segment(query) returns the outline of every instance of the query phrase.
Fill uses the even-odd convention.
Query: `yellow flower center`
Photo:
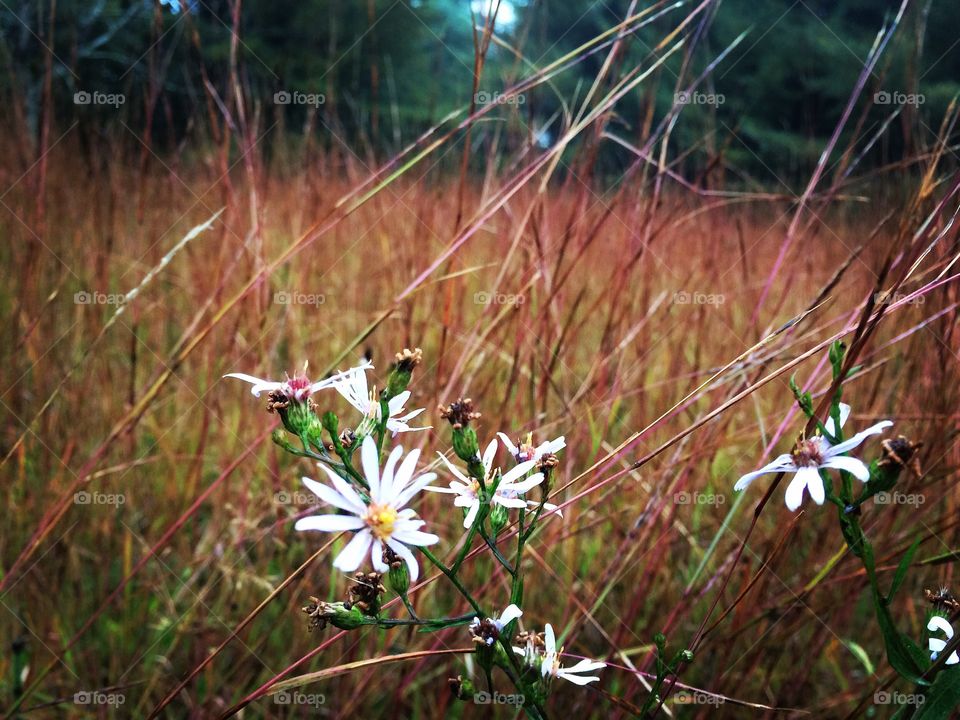
[[[393,507],[386,505],[371,504],[364,519],[374,536],[381,541],[387,539],[392,535],[395,523],[398,517],[398,512]]]

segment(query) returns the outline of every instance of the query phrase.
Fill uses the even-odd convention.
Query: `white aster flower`
[[[470,626],[475,642],[484,644],[489,647],[494,644],[506,625],[522,616],[522,612],[516,604],[509,604],[499,616],[495,616],[482,620],[478,617],[473,618]]]
[[[375,390],[369,390],[365,372],[356,372],[340,377],[334,384],[335,389],[354,407],[363,414],[364,418],[374,421],[379,421],[381,414],[380,400]],[[424,407],[398,417],[404,411],[404,407],[411,394],[408,390],[400,393],[387,402],[389,411],[386,427],[395,437],[398,433],[430,429],[429,426],[412,428],[406,423],[423,412]]]
[[[516,446],[505,433],[500,432],[498,434],[507,449],[517,462],[534,461],[539,461],[545,454],[554,454],[565,447],[565,437],[561,436],[551,441],[546,441],[535,447],[532,444],[531,437],[529,434],[525,442],[518,441]]]
[[[931,653],[931,660],[935,660],[940,652],[944,650],[948,641],[952,639],[954,635],[954,631],[951,625],[947,619],[938,615],[934,615],[930,619],[926,628],[932,632],[939,631],[945,633],[947,641],[936,638],[930,638],[928,642],[928,648]],[[956,651],[953,651],[946,661],[945,665],[952,665],[960,663],[960,657]]]
[[[418,580],[419,570],[417,560],[408,546],[429,546],[439,541],[438,536],[419,530],[426,522],[416,518],[413,510],[405,508],[406,504],[430,482],[436,478],[435,472],[414,476],[419,450],[412,450],[397,468],[403,449],[399,446],[395,447],[386,461],[381,476],[376,442],[369,436],[363,440],[360,453],[363,472],[369,487],[370,503],[365,502],[349,483],[325,466],[319,465],[328,475],[333,488],[304,477],[303,482],[319,499],[348,513],[304,517],[296,522],[295,529],[299,531],[312,530],[328,532],[358,531],[334,561],[334,567],[345,572],[356,571],[369,550],[372,564],[377,572],[386,573],[389,569],[382,556],[385,545],[406,562],[412,582]]]
[[[520,479],[535,467],[536,461],[530,460],[519,464],[502,475],[490,502],[506,508],[525,508],[529,505],[537,506],[537,501],[527,501],[519,497],[543,481],[543,474],[538,472],[526,479]],[[457,479],[450,482],[449,487],[427,486],[425,490],[456,495],[454,506],[469,508],[464,521],[464,528],[470,529],[481,506],[480,489],[479,482],[449,462],[445,456],[437,453],[450,471]],[[484,470],[485,484],[489,487],[495,477],[493,463],[498,447],[496,439],[489,443],[484,452],[481,461]],[[548,503],[543,506],[548,510],[557,510],[556,506]]]
[[[586,676],[581,674],[606,668],[606,663],[598,661],[583,659],[569,668],[565,668],[560,665],[560,657],[564,648],[557,648],[556,639],[552,625],[548,623],[545,627],[544,638],[544,651],[540,661],[540,667],[543,678],[548,679],[560,677],[577,685],[582,686],[599,680],[599,676]],[[528,665],[535,666],[537,656],[532,642],[528,642],[526,649],[514,646],[514,652],[524,656]]]
[[[785,498],[787,507],[793,512],[801,506],[805,488],[817,504],[824,504],[825,492],[819,469],[833,469],[846,471],[863,482],[869,481],[869,468],[860,460],[843,454],[861,445],[868,437],[878,434],[894,424],[886,419],[835,445],[819,434],[799,442],[792,453],[781,455],[767,465],[756,471],[745,474],[735,484],[735,491],[742,491],[757,477],[764,474],[784,472],[797,473],[787,488]],[[839,420],[841,428],[850,414],[850,406],[841,403]],[[832,417],[824,424],[831,436],[836,434]]]
[[[366,369],[374,367],[367,362],[359,366],[337,374],[318,382],[311,382],[306,375],[306,364],[303,371],[283,381],[274,381],[263,379],[244,373],[230,373],[223,376],[238,379],[251,384],[251,393],[258,398],[262,392],[280,391],[290,400],[303,403],[311,395],[322,389],[334,386],[338,382],[357,373],[362,374]]]

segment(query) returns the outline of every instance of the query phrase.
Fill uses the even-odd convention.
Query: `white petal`
[[[361,514],[366,511],[366,505],[350,484],[336,473],[323,464],[317,462],[317,466],[323,470],[328,476],[337,492],[346,500],[355,506],[354,512]]]
[[[428,472],[416,478],[398,495],[392,500],[391,504],[398,509],[403,507],[419,492],[428,484],[437,478],[436,473]]]
[[[453,487],[451,482],[451,487],[433,486],[427,486],[422,489],[426,491],[445,493],[450,494],[455,494],[459,495],[463,491]]]
[[[501,625],[505,625],[522,616],[522,611],[516,604],[512,604],[506,607],[498,619],[498,620]]]
[[[529,478],[519,482],[504,482],[503,479],[498,487],[498,492],[499,490],[515,492],[521,494],[525,493],[543,482],[543,473],[537,473]]]
[[[388,405],[389,414],[391,417],[396,415],[403,410],[403,408],[412,393],[408,390],[405,390],[389,400]]]
[[[372,437],[368,435],[363,441],[361,448],[361,462],[364,474],[370,489],[371,499],[375,502],[380,502],[380,480],[378,452],[376,443]]]
[[[589,672],[602,669],[606,667],[606,663],[600,661],[596,661],[585,659],[581,659],[579,662],[572,666],[564,669],[566,673],[578,673]]]
[[[477,516],[480,506],[480,501],[475,499],[468,505],[465,506],[470,508],[469,509],[464,519],[463,527],[467,529],[471,528]]]
[[[262,392],[275,390],[283,387],[284,383],[260,379],[254,376],[242,373],[230,373],[223,376],[240,380],[252,384],[251,393],[255,396],[259,397]]]
[[[365,362],[361,365],[342,372],[337,373],[323,380],[315,382],[311,384],[310,392],[314,393],[318,391],[338,384],[351,379],[358,374],[362,375],[365,370],[374,368],[372,364]]]
[[[882,432],[887,428],[893,425],[893,421],[885,420],[874,425],[856,434],[849,439],[827,449],[827,453],[831,456],[846,453],[862,444],[868,437]]]
[[[825,459],[821,467],[847,471],[863,482],[868,481],[870,475],[868,467],[860,460],[856,458],[848,456],[833,456]]]
[[[558,676],[570,682],[579,686],[583,686],[588,684],[591,682],[599,681],[599,676],[581,676],[576,674],[572,674],[561,668],[557,673]]]
[[[928,631],[941,631],[946,635],[948,639],[952,639],[954,635],[954,629],[947,619],[938,615],[933,615],[928,622],[927,627]]]
[[[511,508],[522,509],[526,508],[527,501],[517,498],[505,497],[497,493],[492,500],[495,503],[507,508]]]
[[[792,511],[797,510],[802,503],[804,489],[807,487],[810,472],[816,473],[816,469],[809,467],[803,467],[798,470],[795,476],[790,482],[787,488],[785,496],[786,506]]]
[[[498,446],[497,439],[492,439],[484,451],[482,458],[482,464],[488,476],[490,474],[497,450]]]
[[[352,572],[358,569],[362,562],[372,540],[372,536],[369,530],[364,530],[357,533],[335,559],[333,564],[335,568],[345,572]]]
[[[390,496],[384,495],[386,501],[388,502],[397,496],[410,482],[415,471],[415,467],[421,452],[419,449],[414,449],[405,457],[396,474],[393,490]]]
[[[447,459],[444,455],[438,452],[438,455],[450,471],[454,475],[466,484],[470,484],[470,479]]]
[[[825,490],[823,482],[819,472],[813,472],[811,473],[806,473],[807,477],[807,489],[811,497],[817,505],[822,505],[825,499]]]
[[[523,477],[528,472],[533,469],[537,462],[536,460],[530,460],[518,464],[507,472],[502,475],[501,482],[511,483],[519,478]]]
[[[497,434],[510,454],[515,458],[518,452],[518,447],[514,445],[510,439],[506,434],[502,432],[498,432]]]
[[[393,539],[387,539],[387,545],[406,563],[411,582],[416,582],[419,576],[419,565],[413,553],[404,544]]]
[[[839,422],[841,429],[851,413],[851,406],[844,403],[839,403]],[[837,435],[837,430],[834,425],[833,417],[830,416],[824,426],[829,434],[834,437]]]
[[[793,472],[797,469],[790,454],[784,454],[779,456],[770,463],[755,471],[746,474],[740,477],[734,487],[735,491],[743,491],[757,477],[764,474],[783,472]]]
[[[306,487],[323,502],[338,508],[357,514],[361,509],[349,500],[343,497],[333,489],[309,478],[304,476],[302,480]]]
[[[547,512],[555,512],[556,516],[563,517],[562,512],[557,505],[548,502],[543,504],[543,510]],[[528,504],[533,507],[537,507],[539,504],[539,502],[530,500]]]
[[[389,572],[389,566],[383,559],[383,544],[379,539],[374,539],[371,549],[371,561],[375,570],[380,573],[385,573]]]
[[[338,532],[350,530],[357,530],[364,527],[365,523],[363,519],[352,515],[318,515],[303,517],[294,524],[297,531],[311,531]]]
[[[396,465],[403,452],[402,446],[396,446],[391,452],[384,466],[381,479],[381,487],[380,492],[381,496],[385,501],[389,500],[393,493],[395,473],[394,472]],[[403,476],[398,473],[397,478],[398,480]]]
[[[541,455],[549,453],[555,453],[566,447],[565,442],[565,436],[560,436],[554,440],[543,443],[537,448],[537,452]]]
[[[556,654],[556,638],[551,624],[547,623],[545,626],[545,650],[547,654]]]
[[[417,530],[405,530],[395,530],[393,534],[394,538],[407,545],[422,546],[428,546],[439,542],[439,537],[433,534],[424,532]]]

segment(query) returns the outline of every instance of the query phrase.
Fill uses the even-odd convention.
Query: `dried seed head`
[[[470,422],[481,417],[481,413],[474,411],[471,398],[459,398],[458,400],[446,406],[440,406],[438,409],[442,418],[447,420],[454,429],[461,429],[469,426]]]
[[[356,442],[357,438],[355,432],[351,429],[348,428],[341,432],[339,438],[341,444],[344,449],[351,449]]]
[[[325,614],[324,604],[318,598],[311,596],[310,602],[301,609],[308,617],[308,631],[312,632],[314,629],[323,630],[327,624],[327,620]]]
[[[559,458],[553,453],[545,453],[540,459],[537,465],[537,469],[544,471],[551,470],[559,465]]]
[[[500,638],[500,630],[490,618],[481,619],[475,618],[470,627],[472,635],[472,641],[476,644],[491,647]]]
[[[960,602],[946,587],[942,587],[935,591],[928,589],[924,589],[924,595],[927,601],[934,605],[935,610],[953,612],[960,610]]]
[[[358,607],[364,614],[373,615],[379,613],[380,603],[380,594],[387,592],[381,581],[381,575],[375,572],[367,573],[357,572],[354,577],[354,584],[350,587],[348,605]]]

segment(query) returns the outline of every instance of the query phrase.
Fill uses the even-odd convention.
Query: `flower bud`
[[[452,442],[453,448],[458,457],[466,462],[479,462],[479,445],[477,436],[475,431],[472,427],[454,428]]]
[[[322,629],[329,623],[342,630],[353,630],[365,625],[377,624],[377,619],[363,614],[357,606],[344,602],[330,603],[320,601],[316,598],[311,598],[311,602],[301,609],[309,616],[311,630],[315,628]]]
[[[284,426],[289,432],[297,436],[305,436],[316,419],[314,411],[314,402],[308,398],[303,401],[289,397],[279,390],[270,392],[267,408],[269,412],[275,412],[279,415]]]
[[[419,347],[412,350],[406,348],[401,352],[396,354],[394,364],[388,379],[385,392],[387,399],[391,399],[407,389],[413,370],[422,361],[422,352]]]
[[[689,663],[693,661],[694,655],[692,651],[688,649],[686,649],[681,652],[681,660],[685,663]]]
[[[392,549],[385,545],[383,552],[383,560],[389,565],[388,580],[388,584],[391,590],[401,597],[405,596],[409,588],[410,580],[408,569],[405,563]]]
[[[494,504],[489,514],[491,530],[493,537],[497,536],[501,530],[505,527],[509,520],[508,512],[506,508],[498,504]]]
[[[475,687],[471,680],[459,676],[455,678],[449,678],[448,681],[451,691],[457,699],[465,701],[473,701],[476,693]]]

